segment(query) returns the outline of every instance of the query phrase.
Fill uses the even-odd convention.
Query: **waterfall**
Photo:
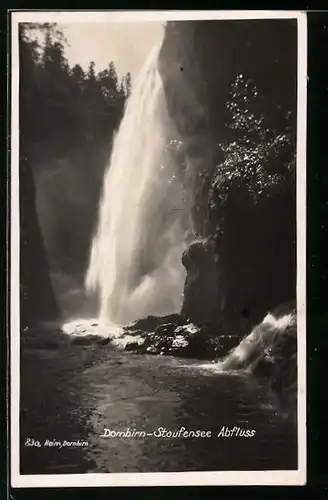
[[[189,218],[181,172],[173,154],[167,146],[176,135],[167,111],[162,83],[157,66],[160,47],[156,47],[150,55],[137,80],[129,97],[120,127],[114,141],[110,163],[104,177],[103,193],[100,203],[98,226],[92,245],[89,266],[86,277],[86,290],[97,293],[100,306],[100,320],[117,324],[124,324],[151,314],[160,316],[181,311],[182,295],[185,279],[185,270],[180,259],[186,247],[185,239],[189,228]]]
[[[252,371],[263,355],[269,357],[271,351],[280,340],[288,334],[291,329],[296,336],[296,311],[293,311],[280,317],[270,313],[266,315],[262,322],[253,329],[251,333],[244,338],[237,347],[232,350],[224,360],[218,362],[219,366],[222,371],[245,369]]]

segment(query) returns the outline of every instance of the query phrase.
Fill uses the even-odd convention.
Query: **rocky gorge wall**
[[[58,319],[60,312],[54,293],[50,277],[50,270],[48,265],[44,243],[39,224],[36,208],[36,200],[35,187],[31,169],[28,159],[24,153],[24,148],[21,146],[20,161],[20,181],[19,185],[20,203],[20,306],[21,328],[29,327],[40,321]]]
[[[186,161],[192,174],[193,206],[193,218],[195,226],[195,239],[183,257],[187,275],[182,315],[198,325],[214,325],[219,327],[221,333],[237,333],[241,335],[264,317],[267,311],[295,298],[296,290],[296,214],[295,169],[297,68],[297,26],[294,20],[256,20],[252,21],[183,21],[167,23],[159,64],[170,115],[183,143]],[[233,101],[237,99],[233,85],[243,80],[255,90],[250,101],[250,110],[239,116]],[[237,130],[228,125],[231,109],[236,123],[245,116],[259,127]],[[245,163],[248,143],[252,143],[249,162]],[[235,170],[231,176],[226,168],[229,161]],[[276,144],[283,141],[285,146],[278,151]],[[262,184],[258,181],[260,170],[264,180]],[[261,96],[260,107],[254,96]],[[243,158],[235,160],[242,149]],[[231,144],[225,150],[220,144]],[[256,121],[257,111],[262,118]],[[246,93],[243,101],[249,101]],[[226,106],[230,99],[232,106]]]

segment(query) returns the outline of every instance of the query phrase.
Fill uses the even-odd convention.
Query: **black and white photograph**
[[[76,486],[233,485],[306,484],[306,123],[307,47],[306,14],[295,11],[11,11],[11,72],[10,249],[11,479],[13,487]]]

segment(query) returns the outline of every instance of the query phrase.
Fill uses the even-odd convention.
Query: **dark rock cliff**
[[[31,169],[27,157],[25,156],[23,148],[21,148],[20,161],[19,184],[20,204],[20,299],[21,327],[31,326],[39,321],[46,320],[53,320],[57,319],[60,313],[54,294],[50,278],[49,267],[47,262],[43,239],[40,230],[35,204],[35,188]]]
[[[20,314],[21,328],[29,327],[40,321],[58,319],[60,311],[55,297],[50,277],[50,272],[36,208],[36,189],[28,150],[29,136],[33,131],[36,124],[33,106],[30,105],[33,92],[31,85],[31,79],[33,72],[31,65],[32,59],[26,58],[26,46],[22,43],[21,32],[20,34],[19,57],[20,55],[19,88],[19,193],[20,251]],[[11,286],[18,286],[12,282]]]
[[[281,175],[284,159],[276,159],[270,167],[282,180],[265,196],[254,202],[242,183],[227,183],[227,200],[223,206],[219,199],[220,192],[212,187],[216,169],[222,158],[222,151],[217,145],[232,138],[226,124],[228,117],[227,103],[233,84],[240,75],[256,85],[257,92],[262,96],[263,127],[268,131],[274,131],[276,137],[289,131],[287,145],[289,161],[295,154],[297,73],[297,26],[294,20],[254,20],[250,21],[216,21],[168,22],[161,51],[159,67],[163,81],[169,113],[184,144],[186,158],[192,168],[194,205],[193,212],[197,241],[190,246],[183,259],[188,272],[182,314],[197,324],[216,324],[223,333],[244,333],[246,329],[260,321],[267,311],[296,296],[296,202],[294,173]]]

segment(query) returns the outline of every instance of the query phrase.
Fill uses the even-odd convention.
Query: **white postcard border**
[[[218,485],[304,485],[306,481],[306,134],[307,100],[307,18],[305,12],[295,11],[195,11],[74,11],[23,11],[12,9],[11,38],[11,187],[10,298],[10,376],[11,406],[10,410],[11,458],[11,487],[66,487],[135,486]],[[297,121],[297,260],[298,370],[298,471],[223,471],[156,473],[113,473],[49,475],[21,475],[19,471],[19,413],[20,391],[20,347],[19,258],[20,254],[19,237],[19,89],[18,23],[23,22],[87,23],[108,22],[134,22],[181,20],[230,19],[255,19],[277,18],[294,19],[298,20],[298,98]]]

